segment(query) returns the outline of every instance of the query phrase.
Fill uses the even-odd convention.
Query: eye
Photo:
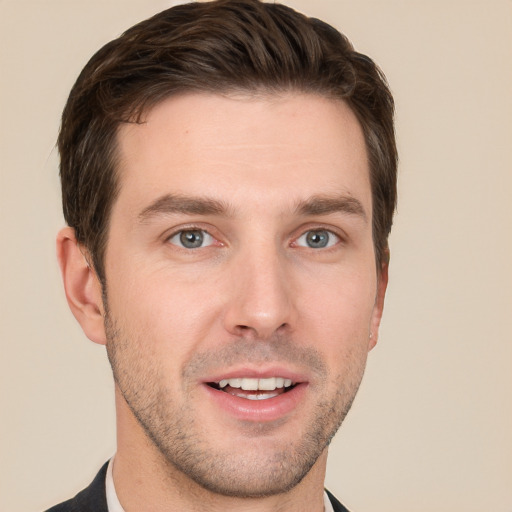
[[[169,238],[169,242],[175,245],[182,247],[186,249],[194,249],[209,246],[214,243],[214,238],[207,232],[203,230],[193,229],[183,230],[178,232]]]
[[[320,249],[327,248],[331,247],[340,241],[340,239],[337,235],[330,231],[321,229],[323,230],[311,230],[306,232],[302,235],[296,240],[296,245],[303,247],[306,247],[314,249]]]

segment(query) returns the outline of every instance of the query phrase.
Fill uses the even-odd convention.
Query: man
[[[343,36],[320,20],[307,18],[284,6],[251,0],[223,0],[173,7],[135,26],[100,50],[81,72],[65,107],[59,139],[64,213],[68,226],[59,233],[57,247],[68,303],[88,338],[106,346],[116,385],[118,450],[88,489],[50,511],[160,511],[223,510],[342,511],[347,509],[323,489],[328,445],[349,410],[363,375],[367,354],[377,341],[387,281],[389,235],[396,198],[396,150],[393,127],[393,102],[382,74],[369,58],[357,53]]]

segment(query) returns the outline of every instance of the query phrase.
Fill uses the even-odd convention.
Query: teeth
[[[244,378],[242,379],[241,380],[241,389],[246,390],[258,390],[258,386],[259,382],[258,379],[252,378]]]
[[[241,394],[237,395],[237,396],[251,400],[264,400],[278,396],[278,394],[264,393],[266,394],[259,394],[247,395]]]
[[[274,390],[278,387],[283,387],[281,386],[277,386],[277,382],[277,378],[269,378],[265,379],[260,379],[258,382],[258,389],[261,390],[270,390],[268,391]]]
[[[220,388],[228,386],[235,388],[240,388],[243,390],[249,390],[253,391],[257,390],[268,391],[272,391],[278,388],[289,387],[292,385],[292,380],[279,377],[273,377],[269,378],[264,378],[260,379],[252,378],[243,378],[223,379],[218,383]]]

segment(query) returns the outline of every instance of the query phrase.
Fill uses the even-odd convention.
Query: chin
[[[310,471],[318,458],[317,454],[305,458],[305,454],[292,453],[288,450],[283,452],[275,452],[270,456],[266,458],[257,455],[240,452],[223,457],[209,458],[205,456],[200,462],[196,460],[193,466],[176,465],[176,460],[168,461],[172,467],[204,489],[212,493],[223,496],[237,498],[260,498],[274,496],[289,491],[299,484]]]

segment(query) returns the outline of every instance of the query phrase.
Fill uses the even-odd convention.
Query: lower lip
[[[245,421],[260,422],[270,422],[282,419],[293,412],[304,398],[307,386],[307,383],[300,383],[290,390],[275,397],[262,400],[252,400],[235,396],[223,391],[213,388],[205,383],[203,386],[211,399],[223,410],[236,419]]]

